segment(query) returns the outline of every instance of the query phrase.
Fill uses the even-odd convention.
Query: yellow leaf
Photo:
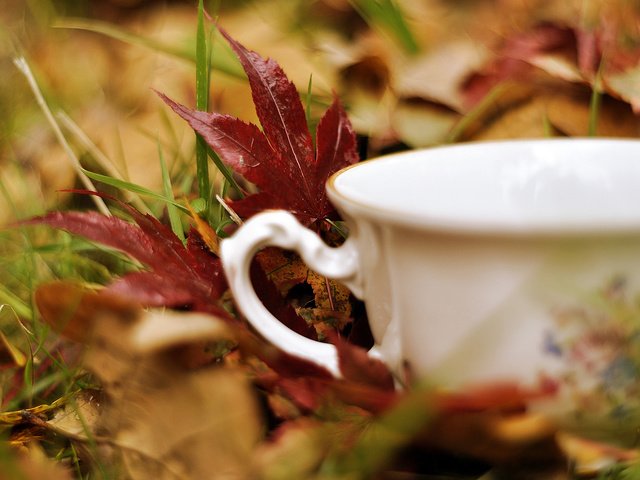
[[[26,364],[26,358],[25,354],[12,344],[2,332],[0,332],[0,357],[6,352],[12,361],[14,365],[23,368]]]
[[[258,253],[256,258],[262,268],[269,278],[276,286],[282,295],[286,296],[291,288],[306,281],[309,272],[308,268],[297,255],[286,253],[280,249],[276,248],[267,248]]]
[[[350,290],[339,282],[331,280],[310,270],[307,281],[313,290],[315,298],[316,307],[322,310],[338,312],[348,317],[351,313]]]
[[[219,256],[219,239],[214,229],[196,213],[188,202],[185,203],[195,224],[196,229],[211,252],[218,256]]]

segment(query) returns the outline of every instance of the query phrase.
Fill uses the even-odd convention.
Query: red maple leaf
[[[171,230],[152,216],[143,214],[126,204],[122,204],[132,217],[135,224],[113,216],[109,217],[96,212],[54,212],[22,222],[23,225],[44,224],[67,231],[121,251],[145,265],[149,269],[126,274],[110,285],[107,289],[148,306],[163,306],[184,307],[216,314],[225,318],[230,317],[217,303],[227,287],[220,260],[202,248],[197,231],[191,230],[186,247]],[[97,192],[79,192],[95,194]]]
[[[336,97],[319,122],[316,133],[316,145],[314,150],[312,137],[307,125],[304,109],[296,88],[276,62],[247,49],[222,30],[221,32],[237,55],[248,77],[257,114],[263,130],[228,115],[195,111],[173,101],[162,94],[158,94],[172,109],[186,121],[233,170],[258,187],[261,192],[231,203],[234,210],[243,218],[267,209],[284,209],[292,211],[306,226],[335,212],[325,193],[325,182],[332,173],[358,161],[355,133],[343,107]]]

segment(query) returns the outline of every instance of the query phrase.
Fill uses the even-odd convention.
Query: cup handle
[[[289,329],[270,313],[258,298],[251,283],[249,272],[252,259],[257,252],[266,246],[275,246],[297,252],[308,266],[319,274],[344,283],[356,297],[362,297],[362,279],[360,271],[358,253],[352,236],[342,246],[335,248],[327,246],[317,235],[300,224],[293,215],[285,211],[271,211],[258,214],[250,219],[230,238],[222,240],[220,249],[222,261],[237,307],[262,336],[285,352],[308,360],[324,367],[337,377],[341,376],[336,348],[332,345],[309,339]]]

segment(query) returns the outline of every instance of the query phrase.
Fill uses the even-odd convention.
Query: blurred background
[[[640,1],[459,0],[382,1],[360,0],[220,0],[203,2],[210,16],[206,25],[213,41],[210,109],[255,121],[251,98],[240,68],[213,31],[217,22],[248,47],[277,60],[304,95],[310,86],[315,105],[323,108],[334,91],[344,100],[369,156],[395,150],[463,140],[554,135],[636,136],[640,130],[632,108],[640,103],[640,74],[637,69]],[[151,189],[160,189],[161,175],[158,159],[158,143],[164,146],[174,184],[185,190],[192,178],[193,134],[155,97],[154,88],[192,107],[195,103],[194,61],[196,1],[140,0],[4,0],[0,15],[0,182],[0,224],[66,203],[69,197],[58,190],[77,186],[74,170],[42,112],[23,74],[13,65],[14,58],[24,56],[63,133],[84,166],[90,170],[114,174]]]
[[[242,69],[215,27],[220,25],[245,46],[277,61],[299,90],[313,126],[336,94],[341,98],[356,129],[363,159],[391,152],[456,142],[527,137],[584,136],[639,137],[640,125],[640,0],[204,0],[211,77],[208,109],[257,123],[249,86]],[[95,183],[95,188],[130,202],[140,210],[167,221],[167,203],[158,199],[169,191],[180,201],[197,198],[194,134],[187,124],[172,113],[153,91],[158,91],[193,109],[196,103],[196,36],[198,19],[197,0],[3,0],[0,9],[0,227],[53,210],[95,208],[92,197],[64,192],[69,189],[88,187],[81,179],[79,167],[112,180]],[[44,227],[0,228],[0,393],[4,412],[47,403],[76,388],[94,388],[53,364],[51,351],[74,357],[76,349],[67,347],[40,322],[34,299],[37,285],[51,279],[78,280],[89,285],[101,285],[136,266],[125,256],[79,237]],[[11,437],[18,442],[39,435],[15,428]],[[221,174],[210,167],[213,185]]]

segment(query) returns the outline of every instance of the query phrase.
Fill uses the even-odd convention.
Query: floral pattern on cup
[[[560,360],[564,366],[563,372],[552,379],[561,387],[562,393],[575,407],[575,415],[603,416],[616,420],[632,419],[640,414],[640,296],[630,296],[625,276],[617,276],[608,282],[605,287],[581,306],[556,308],[552,313],[556,327],[555,331],[547,333],[544,344],[545,353]]]

